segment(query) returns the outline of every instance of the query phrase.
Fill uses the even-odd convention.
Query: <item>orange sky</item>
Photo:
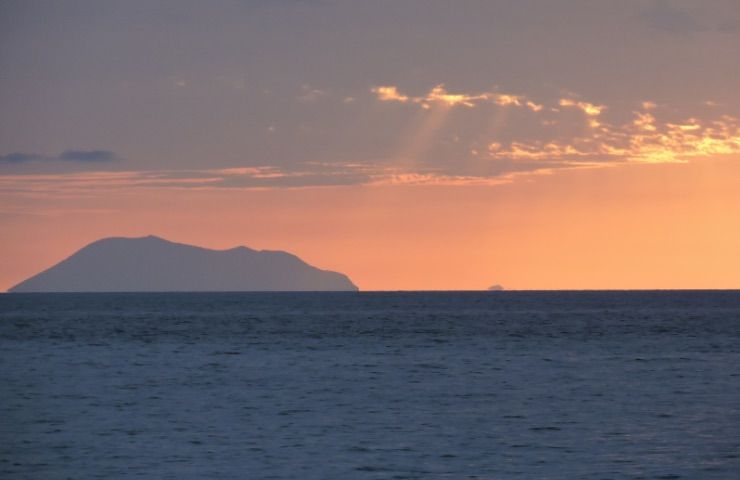
[[[105,236],[139,236],[153,233],[175,241],[223,249],[242,244],[255,248],[282,249],[293,252],[316,266],[346,272],[361,289],[481,289],[497,282],[510,289],[693,288],[740,288],[740,163],[736,157],[697,160],[689,164],[637,164],[606,168],[559,171],[551,175],[536,175],[498,186],[351,186],[256,190],[200,190],[157,188],[36,200],[24,203],[24,211],[3,215],[3,232],[0,238],[0,289],[5,289],[76,251],[85,244]],[[12,206],[15,198],[5,195],[3,205]]]
[[[116,2],[80,0],[62,8],[35,0],[0,1],[0,291],[8,288],[102,237],[158,235],[169,240],[215,248],[247,247],[290,251],[316,266],[348,274],[361,289],[482,289],[498,283],[510,289],[684,288],[740,288],[740,54],[740,4],[738,0],[605,2],[587,1],[436,0],[309,2]]]

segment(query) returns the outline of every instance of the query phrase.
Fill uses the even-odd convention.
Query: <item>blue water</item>
[[[740,292],[501,292],[417,293],[195,294],[0,294],[0,478],[308,479],[740,479]]]

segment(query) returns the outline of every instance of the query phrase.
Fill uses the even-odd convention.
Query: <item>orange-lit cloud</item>
[[[578,101],[568,98],[564,98],[559,100],[559,105],[563,107],[574,107],[579,109],[583,111],[586,115],[591,116],[599,116],[606,107],[602,105],[598,105],[588,102]]]
[[[614,125],[603,118],[607,105],[568,97],[557,99],[555,104],[539,122],[545,126],[556,127],[573,121],[572,117],[564,117],[560,108],[580,110],[585,116],[584,121],[589,129],[571,137],[561,135],[550,138],[512,138],[507,141],[496,139],[489,142],[486,149],[472,144],[469,149],[470,155],[481,159],[485,151],[492,160],[500,159],[561,162],[552,169],[581,165],[595,166],[629,162],[662,163],[685,162],[692,158],[740,153],[740,121],[735,117],[726,114],[718,118],[702,120],[693,117],[680,122],[661,121],[658,117],[660,109],[654,101],[642,101],[642,109],[633,113],[633,118],[630,122]],[[488,103],[503,106],[526,107],[536,113],[543,111],[543,105],[534,103],[522,95],[512,95],[490,92],[472,94],[464,93],[449,93],[441,83],[423,96],[414,97],[403,94],[395,86],[381,87],[374,90],[379,100],[418,104],[427,109],[433,105],[475,107]],[[466,179],[473,183],[469,175],[460,175],[453,178]],[[541,171],[541,166],[537,165],[531,171]]]
[[[641,103],[644,110],[649,110],[653,109],[657,107],[657,105],[655,102],[649,101],[645,101]]]
[[[718,119],[703,122],[695,118],[690,118],[681,123],[661,122],[652,114],[646,111],[636,111],[630,124],[616,125],[588,120],[592,130],[573,138],[526,141],[512,141],[506,148],[498,141],[491,142],[487,150],[493,158],[551,160],[563,160],[576,161],[589,160],[594,162],[615,163],[624,162],[671,163],[684,162],[693,158],[740,153],[740,122],[737,118],[726,115]],[[586,114],[589,107],[581,107]],[[654,103],[647,106],[652,110]],[[596,109],[590,109],[595,116]]]
[[[501,106],[507,106],[526,107],[536,112],[541,110],[542,106],[520,95],[500,93],[494,91],[471,94],[467,93],[450,93],[443,84],[438,84],[429,91],[426,95],[414,97],[400,93],[397,86],[382,86],[376,87],[371,90],[380,101],[419,104],[423,109],[436,105],[448,107],[463,106],[471,108],[484,103],[495,104]]]
[[[372,89],[372,92],[376,94],[379,100],[384,101],[395,101],[399,102],[404,103],[409,101],[409,97],[405,95],[399,93],[397,87],[393,86],[380,86]]]
[[[619,123],[613,122],[606,105],[595,102],[556,97],[549,105],[535,103],[525,96],[493,92],[471,93],[450,93],[441,83],[422,96],[408,96],[394,86],[380,86],[372,90],[379,101],[417,105],[422,107],[399,137],[396,149],[379,158],[341,161],[315,159],[283,166],[257,165],[207,169],[100,171],[97,163],[86,163],[92,171],[69,173],[43,173],[0,170],[0,192],[22,195],[78,195],[115,190],[150,189],[183,189],[198,190],[296,188],[353,185],[495,185],[512,182],[527,176],[548,174],[565,169],[602,167],[631,163],[683,163],[695,158],[740,154],[740,119],[730,115],[718,115],[715,108],[707,115],[697,115],[681,120],[667,108],[650,101],[642,102],[641,107]],[[450,123],[457,117],[451,115],[453,107],[459,107],[457,118],[486,112],[478,108],[486,105],[493,105],[497,128],[465,137],[449,131],[461,127]],[[38,156],[18,153],[6,156],[8,160],[0,164],[0,168],[43,167],[53,162],[17,161]],[[529,109],[530,113],[519,116],[520,128],[500,134],[507,110],[495,106]],[[565,109],[576,109],[584,115],[568,115]],[[480,125],[469,121],[464,128],[475,129]],[[306,87],[306,93],[313,95],[317,90]]]

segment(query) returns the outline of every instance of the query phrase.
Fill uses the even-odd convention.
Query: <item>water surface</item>
[[[740,472],[740,292],[418,292],[414,293],[158,294],[0,294],[0,474],[3,478],[302,479],[731,479]]]

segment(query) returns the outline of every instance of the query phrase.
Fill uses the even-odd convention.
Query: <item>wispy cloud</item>
[[[388,164],[336,163],[309,162],[300,170],[288,171],[269,166],[181,171],[86,172],[59,174],[24,174],[0,175],[0,195],[11,195],[17,197],[82,197],[115,192],[133,192],[152,189],[165,190],[191,190],[195,191],[284,189],[328,187],[353,185],[378,186],[426,186],[499,185],[512,182],[521,177],[548,174],[567,168],[581,168],[594,166],[585,161],[575,162],[542,161],[528,159],[531,161],[504,161],[489,165],[476,173],[457,172],[426,166],[405,167]]]
[[[423,96],[410,96],[400,92],[397,86],[389,85],[375,87],[371,89],[379,101],[389,102],[412,103],[427,109],[433,106],[443,106],[447,107],[462,106],[471,108],[484,103],[506,106],[526,107],[534,111],[540,111],[542,106],[521,95],[510,94],[493,91],[472,94],[466,93],[453,93],[448,91],[443,84],[438,84]]]
[[[648,100],[636,104],[633,111],[616,112],[607,102],[585,100],[574,94],[553,96],[549,102],[535,103],[526,96],[495,92],[451,93],[440,84],[421,96],[408,95],[394,86],[376,87],[373,91],[378,101],[412,105],[422,109],[413,114],[411,127],[400,131],[396,150],[374,159],[312,159],[279,167],[274,165],[253,165],[191,170],[95,171],[95,167],[87,167],[85,172],[39,173],[10,169],[0,176],[0,193],[16,195],[80,195],[141,189],[259,189],[325,187],[343,185],[493,185],[515,181],[527,176],[550,174],[568,169],[605,167],[631,163],[676,163],[722,155],[740,154],[740,119],[722,112],[722,108],[696,103],[697,114],[680,119],[675,108]],[[118,158],[113,152],[102,150],[68,150],[53,157],[17,152],[0,157],[0,163],[53,162],[75,162],[96,166]],[[493,128],[480,122],[490,121],[490,113],[502,124]],[[519,122],[515,128],[500,127],[507,122]],[[522,113],[517,115],[507,108],[520,108]],[[486,105],[495,110],[489,113],[484,109]],[[316,93],[307,87],[306,94]]]
[[[583,100],[574,94],[556,99],[544,110],[545,105],[535,104],[524,95],[510,95],[492,92],[474,93],[448,93],[440,83],[424,96],[411,96],[401,93],[396,86],[376,87],[373,91],[379,101],[418,104],[426,108],[437,103],[448,107],[461,106],[470,108],[488,104],[507,106],[526,107],[542,116],[539,123],[549,128],[538,131],[536,139],[524,128],[507,138],[492,138],[482,149],[478,144],[470,145],[469,154],[478,158],[564,162],[551,168],[556,169],[566,166],[632,162],[669,163],[684,162],[693,158],[740,153],[740,121],[735,117],[727,115],[701,120],[692,116],[681,121],[659,119],[665,108],[650,100],[642,101],[640,109],[633,111],[631,120],[621,124],[611,124],[605,116],[609,106],[602,103]],[[579,128],[573,117],[565,115],[565,110],[576,110],[584,114],[581,121],[588,129]],[[531,130],[536,130],[533,122]]]
[[[298,100],[303,103],[313,103],[318,101],[329,96],[329,94],[327,91],[305,84],[300,87],[300,93],[298,97]]]
[[[396,86],[380,86],[378,87],[374,87],[371,91],[376,94],[379,100],[384,101],[393,101],[398,102],[405,103],[411,100],[407,95],[401,94]]]
[[[579,101],[569,98],[563,98],[559,100],[559,106],[564,107],[573,107],[579,109],[584,113],[589,116],[594,117],[599,116],[606,107],[603,105],[597,105],[589,102]]]
[[[679,163],[696,158],[740,153],[740,119],[727,115],[707,121],[690,118],[678,123],[660,121],[652,112],[656,107],[653,102],[644,102],[642,111],[635,111],[632,121],[621,125],[612,125],[605,122],[599,123],[587,133],[572,138],[526,141],[511,141],[506,147],[500,142],[491,142],[488,147],[490,158],[553,160],[568,160],[573,161],[587,159],[591,161],[616,162]],[[585,106],[583,111],[589,115]]]
[[[224,168],[220,169],[192,170],[107,171],[52,174],[12,174],[0,175],[0,194],[74,196],[117,191],[132,191],[143,189],[235,189],[289,188],[370,183],[383,167],[346,164],[308,164],[305,169],[289,171],[270,166]]]

